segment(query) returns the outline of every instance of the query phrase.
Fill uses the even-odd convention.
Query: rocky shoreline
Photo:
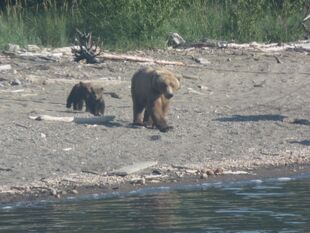
[[[43,180],[34,184],[17,187],[10,187],[10,190],[6,190],[1,186],[0,199],[0,205],[6,206],[8,204],[46,201],[73,199],[77,199],[88,196],[101,196],[113,193],[126,193],[135,190],[148,188],[167,187],[172,187],[183,185],[201,184],[219,182],[232,182],[250,180],[261,180],[271,178],[290,177],[294,177],[310,175],[310,163],[307,164],[292,164],[284,166],[278,166],[260,167],[244,170],[225,170],[222,168],[197,170],[192,167],[185,167],[173,166],[158,168],[149,168],[140,175],[135,174],[133,175],[119,176],[93,173],[89,171],[84,171],[85,174],[77,176],[73,174],[67,177]]]

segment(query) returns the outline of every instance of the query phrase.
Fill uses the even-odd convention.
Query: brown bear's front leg
[[[173,127],[168,125],[165,118],[165,113],[163,110],[163,104],[164,104],[161,99],[162,98],[159,98],[152,102],[149,102],[147,110],[150,114],[152,118],[153,122],[156,126],[161,132],[166,132],[173,128]]]

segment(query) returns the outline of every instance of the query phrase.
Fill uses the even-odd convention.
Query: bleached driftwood
[[[305,52],[310,52],[310,40],[305,40],[303,41],[299,41],[292,43],[272,43],[268,44],[252,42],[253,43],[236,44],[238,43],[230,43],[219,41],[210,41],[195,43],[186,43],[186,47],[177,47],[182,49],[199,48],[205,48],[207,47],[225,49],[232,49],[241,50],[262,52],[269,53],[273,53],[290,50],[290,51]],[[162,65],[188,66],[189,67],[201,67],[201,65],[193,64],[188,64],[184,62],[180,61],[159,60],[151,57],[145,57],[133,55],[121,54],[114,54],[102,52],[97,52],[97,47],[93,48],[93,44],[89,42],[88,48],[94,50],[93,58],[105,60],[124,61],[139,62]],[[42,59],[47,60],[56,61],[60,59],[65,56],[69,56],[68,52],[68,48],[60,48],[57,50],[49,51],[43,48],[42,51],[34,52],[25,51],[25,49],[21,49],[17,46],[11,45],[11,48],[4,53],[10,54],[27,59]],[[79,47],[75,46],[75,47],[69,49],[76,52]],[[310,19],[310,15],[308,15],[303,22]],[[85,48],[81,45],[80,48]],[[88,38],[92,39],[90,36]]]
[[[62,78],[50,79],[52,78],[45,79],[45,77],[32,75],[28,75],[25,79],[26,80],[33,83],[55,84],[74,84],[78,83],[83,80],[81,80],[79,79],[68,79]],[[100,79],[84,80],[82,81],[85,82],[90,82],[95,85],[104,85],[102,86],[109,85],[117,85],[126,82],[121,80],[113,79],[113,77],[108,77],[111,79]]]
[[[18,93],[23,92],[26,90],[24,89],[18,89],[16,90],[0,90],[0,93]]]
[[[143,57],[130,55],[126,55],[122,54],[118,55],[107,53],[103,53],[99,56],[104,59],[105,59],[121,61],[126,61],[141,62],[145,62],[158,64],[163,65],[173,65],[182,66],[186,66],[186,64],[184,62],[178,61],[157,60],[152,58]]]
[[[201,48],[206,47],[204,48],[212,47],[210,48],[231,49],[235,49],[252,51],[267,52],[278,52],[290,50],[300,52],[310,52],[310,40],[305,40],[307,41],[299,41],[292,43],[284,43],[280,44],[278,43],[273,43],[267,44],[254,42],[250,43],[245,43],[241,44],[235,43],[231,43],[219,41],[217,42],[211,41],[195,43],[187,43],[185,48]]]
[[[74,117],[59,117],[47,115],[40,115],[36,116],[29,116],[30,119],[35,120],[42,121],[44,120],[49,121],[53,121],[68,122],[72,122],[74,121]]]
[[[46,115],[38,115],[34,116],[29,116],[29,118],[33,120],[44,121],[49,121],[68,122],[73,122],[79,124],[102,124],[110,122],[115,118],[115,116],[107,115],[108,116],[92,117],[62,117]]]

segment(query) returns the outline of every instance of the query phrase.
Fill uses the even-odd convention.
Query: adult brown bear
[[[169,126],[166,121],[166,116],[168,109],[169,101],[173,96],[175,91],[180,88],[180,78],[178,77],[170,71],[162,68],[152,68],[148,67],[138,70],[133,76],[131,82],[131,91],[133,103],[133,124],[147,126],[151,124],[156,126],[161,132],[166,132],[173,127]]]
[[[73,109],[76,110],[82,110],[85,101],[86,109],[86,110],[96,116],[105,114],[104,113],[105,108],[105,104],[102,94],[103,96],[103,88],[101,87],[94,87],[89,83],[87,83],[81,82],[75,85],[74,85],[67,99],[66,107],[70,109],[73,104]]]

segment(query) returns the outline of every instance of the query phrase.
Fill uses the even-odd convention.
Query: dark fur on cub
[[[105,108],[105,104],[102,94],[103,96],[103,88],[94,87],[89,83],[85,83],[81,82],[75,85],[74,85],[67,99],[66,107],[70,109],[73,104],[73,109],[76,110],[82,110],[85,101],[86,109],[86,110],[96,116],[105,114],[104,113]]]
[[[131,83],[131,91],[133,103],[133,124],[138,125],[142,125],[147,126],[151,124],[156,126],[161,132],[166,132],[173,127],[169,126],[166,121],[166,115],[168,110],[169,100],[172,98],[175,91],[180,88],[180,78],[175,75],[171,72],[165,69],[159,68],[142,68],[135,73],[132,78]]]

